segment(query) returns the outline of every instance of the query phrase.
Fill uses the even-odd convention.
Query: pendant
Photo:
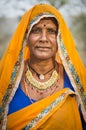
[[[39,79],[44,80],[44,75],[40,74],[42,75],[39,75]]]

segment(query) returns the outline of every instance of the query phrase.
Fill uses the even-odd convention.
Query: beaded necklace
[[[50,95],[54,93],[59,86],[57,85],[59,81],[60,75],[59,77],[60,73],[60,68],[58,68],[58,73],[57,73],[56,69],[57,71],[56,67],[57,69],[57,63],[56,66],[55,66],[51,76],[50,79],[46,80],[48,81],[42,82],[41,80],[41,82],[35,79],[33,76],[32,72],[31,72],[29,67],[27,64],[27,68],[25,72],[24,83],[24,89],[26,94],[30,99],[31,103],[33,103],[33,101],[30,96],[30,90],[34,91],[31,93],[36,94],[37,93],[40,98],[40,95],[45,95],[46,96],[48,92],[48,95]],[[58,67],[60,67],[59,65]],[[31,88],[28,88],[29,87]]]
[[[25,80],[24,78],[24,87],[26,96],[29,97],[31,104],[34,103],[34,102],[30,95],[30,91],[28,89],[28,85],[26,81]],[[49,89],[43,90],[38,90],[34,88],[34,89],[33,88],[29,83],[29,87],[32,87],[30,88],[36,91],[33,92],[37,91],[36,92],[40,95],[41,95],[49,91],[47,90]],[[53,86],[51,86],[49,95],[52,95],[55,91],[57,87],[58,89],[58,86],[56,85],[58,81],[56,81]]]
[[[29,84],[35,88],[39,90],[45,90],[52,86],[53,86],[53,85],[58,79],[58,74],[56,70],[54,70],[49,80],[45,82],[40,82],[35,79],[32,74],[30,70],[29,71],[29,67],[25,74],[25,81]]]

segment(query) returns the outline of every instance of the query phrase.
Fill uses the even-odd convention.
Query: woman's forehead
[[[56,27],[56,24],[50,19],[44,19],[46,18],[42,19],[32,27],[41,26],[46,27],[47,26],[51,26]]]
[[[57,29],[58,31],[58,24],[57,20],[53,17],[45,17],[41,19],[40,18],[40,22],[39,20],[36,24],[34,24],[32,28],[37,27],[37,26],[46,27],[50,26]]]
[[[27,33],[27,38],[29,36],[30,32],[32,29],[32,28],[36,26],[39,22],[40,21],[44,19],[49,20],[51,20],[56,26],[56,28],[58,34],[59,24],[57,20],[54,15],[50,14],[44,14],[40,16],[39,15],[37,16],[30,22],[29,27],[27,30],[28,30]]]

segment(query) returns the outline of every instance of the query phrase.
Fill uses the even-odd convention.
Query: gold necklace
[[[26,82],[24,78],[24,87],[26,96],[29,97],[31,103],[34,103],[33,99],[31,98],[29,93],[28,86],[27,82]],[[33,88],[30,84],[28,85],[32,88],[30,89],[36,90],[33,92],[37,91],[36,92],[41,95],[46,93],[47,91],[48,93],[48,89],[44,90],[45,91],[39,90],[36,88],[33,89]],[[52,95],[55,91],[58,86],[56,85],[58,81],[57,80],[55,84],[54,82],[54,84],[50,89],[49,87],[50,90],[50,94],[48,95]],[[53,90],[53,88],[54,88],[54,89]]]
[[[54,70],[49,80],[45,82],[40,82],[35,79],[29,69],[28,69],[26,73],[25,74],[25,78],[26,82],[35,88],[37,88],[39,90],[45,90],[52,86],[53,86],[53,85],[58,79],[58,74],[56,70]]]

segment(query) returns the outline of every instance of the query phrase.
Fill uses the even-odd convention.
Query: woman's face
[[[46,19],[41,19],[39,23],[38,23],[33,26],[28,38],[28,43],[30,51],[30,57],[36,59],[44,60],[55,57],[55,56],[57,49],[57,33],[55,32],[57,32],[56,28],[57,30],[56,24],[55,26],[54,22],[49,19],[48,20]]]

